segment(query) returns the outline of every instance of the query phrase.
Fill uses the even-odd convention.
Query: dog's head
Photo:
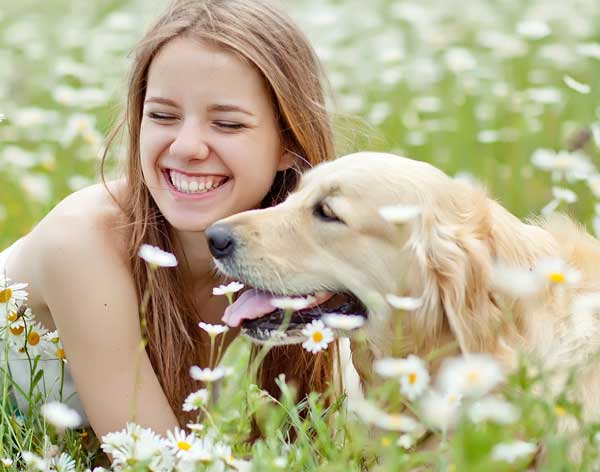
[[[387,294],[420,297],[424,302],[419,309],[404,316],[416,344],[451,334],[463,350],[479,350],[491,333],[490,318],[499,315],[488,292],[488,280],[492,262],[490,211],[499,206],[488,200],[483,191],[454,180],[429,164],[387,154],[357,153],[317,166],[303,176],[297,190],[281,204],[271,208],[244,212],[219,221],[205,232],[218,269],[228,276],[256,289],[241,296],[229,312],[242,321],[242,332],[259,341],[264,341],[283,321],[283,312],[268,305],[269,296],[300,296],[315,295],[315,304],[293,314],[286,333],[277,342],[284,344],[299,342],[303,339],[299,332],[305,324],[327,312],[358,314],[365,317],[369,342],[383,354],[389,341],[393,310],[385,299]],[[406,224],[393,224],[382,217],[378,208],[391,205],[418,206],[422,212]]]

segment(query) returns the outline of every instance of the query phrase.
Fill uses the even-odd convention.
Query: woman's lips
[[[199,200],[207,198],[214,196],[221,191],[231,183],[232,179],[233,178],[227,177],[224,183],[217,187],[208,191],[192,193],[188,193],[180,191],[175,187],[171,181],[169,174],[169,170],[162,170],[163,177],[170,191],[177,199],[186,200]]]

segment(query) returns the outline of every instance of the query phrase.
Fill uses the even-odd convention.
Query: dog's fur
[[[235,237],[236,251],[230,260],[217,262],[220,269],[250,285],[281,294],[300,295],[322,290],[354,293],[368,309],[367,335],[368,350],[353,353],[353,361],[362,378],[367,379],[372,369],[371,363],[374,358],[412,353],[425,357],[436,350],[454,345],[447,353],[488,352],[508,370],[514,367],[520,351],[543,360],[546,366],[556,368],[580,365],[578,388],[579,398],[588,412],[600,412],[600,364],[592,361],[600,346],[600,322],[594,313],[573,313],[571,304],[578,295],[600,292],[600,243],[568,218],[560,215],[532,224],[523,223],[486,195],[484,190],[453,179],[429,164],[387,154],[357,153],[318,166],[304,175],[297,190],[283,203],[275,207],[238,214],[218,222],[230,228]],[[529,297],[517,297],[503,291],[494,283],[493,268],[495,264],[531,268],[542,258],[561,258],[581,273],[581,280],[574,286],[549,287]],[[404,225],[393,225],[379,216],[378,207],[398,205],[418,205],[423,211],[417,218]],[[424,304],[413,312],[398,314],[386,303],[385,294],[422,297]],[[328,221],[319,216],[324,203],[342,222]],[[395,337],[398,322],[402,328],[402,338]]]

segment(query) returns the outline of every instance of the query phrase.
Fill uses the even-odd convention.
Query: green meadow
[[[596,0],[369,0],[286,0],[283,5],[303,28],[325,65],[331,90],[329,101],[340,155],[360,150],[386,151],[430,162],[454,177],[482,183],[493,197],[519,217],[526,218],[555,207],[579,220],[593,234],[600,229],[600,116],[600,2]],[[439,399],[438,417],[429,421],[431,448],[411,447],[416,432],[398,425],[396,413],[414,406],[398,388],[398,379],[391,378],[367,400],[350,408],[343,397],[329,406],[315,393],[298,405],[292,389],[280,378],[284,396],[272,399],[245,374],[250,342],[239,338],[228,351],[222,364],[234,367],[234,373],[217,382],[222,395],[200,407],[196,433],[208,452],[205,460],[179,465],[179,470],[255,470],[384,471],[417,470],[461,471],[570,470],[600,470],[600,424],[584,417],[568,383],[558,395],[552,393],[534,361],[524,358],[518,370],[507,378],[493,404],[476,398]],[[0,250],[28,232],[55,204],[74,191],[100,181],[99,165],[107,134],[119,118],[125,97],[129,51],[165,3],[157,0],[74,0],[20,1],[0,0]],[[0,470],[84,470],[99,465],[110,469],[91,430],[69,429],[62,433],[39,413],[45,399],[35,396],[27,414],[13,409],[7,388],[3,388],[0,433]],[[177,439],[162,443],[148,432],[131,432],[118,438],[127,460],[113,470],[173,470]],[[118,142],[109,151],[108,175],[118,176],[125,145]],[[248,442],[252,416],[258,416],[264,435],[256,442]],[[557,425],[566,415],[578,429],[568,433],[560,432]],[[0,310],[0,333],[7,332],[7,310]],[[153,453],[135,452],[134,435]],[[513,444],[514,450],[498,448],[501,444]],[[546,461],[535,463],[539,451]],[[37,459],[22,455],[30,450]]]

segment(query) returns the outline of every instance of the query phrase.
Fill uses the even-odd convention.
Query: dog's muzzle
[[[367,318],[367,309],[359,299],[350,293],[334,293],[327,302],[293,312],[290,319],[284,324],[285,310],[273,308],[273,311],[258,318],[250,317],[241,321],[242,333],[256,342],[270,342],[276,344],[291,344],[302,342],[305,338],[301,332],[303,328],[314,320],[321,319],[325,314],[352,315],[359,315]],[[236,259],[241,256],[239,248],[244,246],[244,242],[238,238],[230,225],[222,223],[217,223],[206,229],[205,234],[210,252],[214,258],[218,269],[229,277],[237,278],[241,282],[249,286],[254,286],[256,281],[247,280]],[[303,297],[317,292],[321,288],[316,288],[312,293],[306,294],[277,292],[271,292],[268,287],[262,286],[258,289],[275,297]]]
[[[207,239],[209,249],[213,257],[218,260],[230,257],[234,254],[236,245],[233,233],[227,225],[223,224],[211,225],[205,232],[205,235]]]

